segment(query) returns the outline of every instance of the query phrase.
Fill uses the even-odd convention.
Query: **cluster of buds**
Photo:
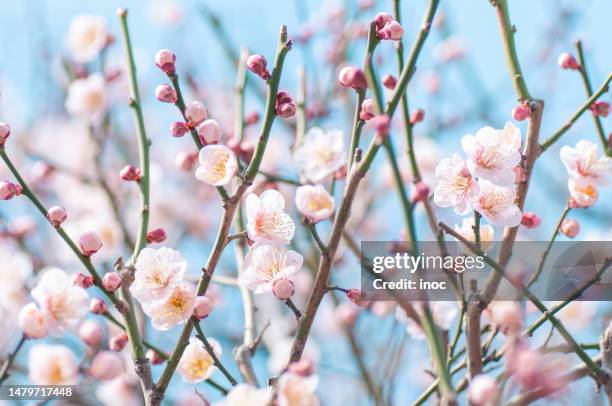
[[[147,234],[147,243],[151,244],[152,243],[160,243],[166,240],[167,236],[165,231],[163,228],[160,228],[149,231]]]
[[[93,231],[89,231],[81,235],[79,240],[79,244],[81,251],[84,256],[89,257],[98,252],[102,247],[102,242],[99,236]]]
[[[404,32],[403,28],[399,22],[395,20],[391,14],[385,13],[378,13],[374,19],[376,30],[376,35],[378,39],[385,40],[400,40],[402,37]]]
[[[610,105],[608,102],[602,101],[595,101],[590,107],[591,112],[595,116],[604,117],[604,118],[608,116],[610,112]]]
[[[4,122],[0,122],[0,148],[2,148],[10,135],[10,126]]]
[[[527,103],[521,103],[512,110],[512,115],[515,121],[523,121],[529,117],[531,113],[531,109]]]
[[[125,180],[126,181],[130,181],[139,182],[141,179],[141,170],[130,165],[126,165],[125,167],[121,169],[120,174],[121,179]]]
[[[260,55],[252,55],[248,57],[246,63],[247,67],[250,71],[254,73],[260,77],[264,80],[268,80],[270,78],[270,74],[267,68],[267,62],[264,56]]]
[[[0,181],[0,200],[10,200],[15,197],[20,195],[22,193],[22,189],[20,185],[7,181]]]
[[[579,70],[580,66],[577,61],[575,57],[569,53],[565,52],[561,54],[560,55],[558,59],[558,64],[562,69]]]
[[[296,107],[290,95],[287,92],[281,91],[277,93],[275,107],[277,115],[284,118],[288,118],[293,116],[296,111]]]
[[[363,89],[367,88],[367,80],[365,75],[363,71],[357,67],[353,66],[346,66],[340,70],[338,80],[341,85],[345,87],[349,87],[356,90],[359,89]]]

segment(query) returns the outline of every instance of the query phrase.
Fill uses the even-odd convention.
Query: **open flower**
[[[512,187],[506,187],[498,186],[486,180],[478,180],[480,192],[477,198],[473,202],[474,210],[478,211],[490,224],[495,225],[511,227],[519,226],[522,216],[521,212],[515,202],[516,196],[516,190]]]
[[[318,382],[318,378],[316,375],[304,376],[291,372],[286,372],[279,378],[278,385],[278,406],[317,406],[320,404],[315,392]]]
[[[593,142],[582,140],[577,143],[575,148],[567,146],[563,146],[560,151],[560,157],[569,175],[581,186],[591,185],[596,186],[606,184],[612,174],[612,158],[606,157],[597,157],[597,147]]]
[[[172,291],[182,280],[188,265],[179,252],[166,247],[163,247],[158,249],[146,248],[141,251],[135,264],[136,272],[135,270],[134,281],[130,287],[130,291],[133,296],[142,303],[147,303],[153,301],[163,300],[169,296]]]
[[[201,382],[209,378],[215,370],[214,361],[212,357],[205,348],[202,342],[197,337],[191,337],[187,346],[178,364],[177,370],[186,382],[193,383]],[[218,358],[221,354],[221,347],[216,340],[209,338],[208,340]]]
[[[192,314],[195,303],[196,293],[195,287],[189,282],[183,281],[175,286],[165,300],[143,303],[143,311],[151,318],[152,326],[157,329],[163,331],[167,330],[186,321]]]
[[[96,73],[84,78],[75,80],[68,86],[68,94],[65,103],[66,110],[71,114],[94,121],[99,121],[102,117],[108,106],[108,98],[104,79],[101,74]]]
[[[301,172],[306,179],[313,182],[319,182],[342,167],[345,162],[343,133],[339,130],[333,130],[326,132],[319,128],[315,127],[310,129],[305,135],[303,144],[295,151],[294,159]]]
[[[39,344],[30,349],[28,361],[29,378],[32,383],[39,385],[75,385],[78,375],[78,364],[75,356],[69,348],[63,345],[49,345]]]
[[[93,61],[107,44],[108,34],[105,19],[101,16],[84,14],[73,17],[70,24],[67,36],[67,44],[70,52],[75,61],[81,63],[85,63]]]
[[[250,249],[245,259],[245,270],[241,277],[241,281],[245,286],[256,294],[272,291],[275,282],[282,279],[288,279],[301,268],[303,261],[303,256],[292,250],[285,250],[282,246],[265,244],[255,244]]]
[[[455,225],[454,229],[462,236],[467,240],[473,242],[476,240],[474,226],[475,222],[473,217],[469,217],[463,219],[461,226]],[[480,224],[480,241],[484,243],[494,241],[494,230],[492,226],[487,224]]]
[[[571,199],[577,207],[586,208],[591,206],[598,200],[599,193],[596,187],[590,184],[581,184],[574,179],[571,176],[568,180],[568,187]]]
[[[200,150],[199,157],[199,161],[200,165],[196,171],[195,175],[197,179],[205,183],[215,186],[222,186],[228,184],[235,175],[238,168],[238,164],[234,152],[226,146],[222,145],[208,145]]]
[[[85,289],[72,283],[71,278],[62,270],[55,268],[50,268],[45,270],[38,284],[32,291],[32,296],[36,301],[44,316],[50,333],[57,336],[62,334],[67,331],[75,331],[80,323],[86,316],[88,312],[89,302],[89,296]]]
[[[313,186],[311,185],[305,185],[297,188],[295,198],[297,208],[301,214],[313,221],[320,221],[329,218],[334,211],[335,203],[333,198],[322,185]]]
[[[470,208],[470,202],[478,193],[478,183],[471,175],[465,163],[458,154],[453,154],[451,158],[442,159],[435,169],[436,185],[434,192],[434,203],[441,207],[453,207],[457,214],[465,214]]]
[[[501,131],[488,127],[481,128],[475,135],[468,135],[464,136],[461,142],[464,152],[468,155],[467,166],[471,174],[476,178],[488,180],[498,185],[505,186],[512,185],[515,181],[516,177],[513,170],[521,161],[521,156],[516,146],[515,137],[516,131],[507,124],[505,129]]]
[[[295,230],[295,224],[289,215],[284,212],[285,202],[283,197],[277,190],[271,189],[263,192],[259,197],[251,193],[246,198],[247,231],[249,239],[258,242],[270,242],[275,243],[288,244],[294,236]]]
[[[259,389],[248,384],[239,384],[233,388],[223,400],[214,404],[213,406],[242,406],[246,405],[253,406],[268,406],[272,400],[273,394],[270,387]]]

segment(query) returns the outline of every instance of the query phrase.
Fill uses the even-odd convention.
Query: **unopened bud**
[[[204,296],[197,296],[196,299],[193,312],[193,316],[199,319],[203,319],[207,317],[211,313],[213,309],[213,305],[212,301],[208,298]]]
[[[525,212],[522,214],[521,225],[522,225],[529,229],[537,228],[541,223],[541,219],[540,218],[536,213],[530,212]]]
[[[186,133],[190,131],[189,127],[186,123],[182,122],[175,122],[170,125],[170,132],[173,137],[183,137]]]
[[[194,128],[198,126],[208,118],[208,112],[205,106],[201,103],[197,101],[194,101],[186,107],[185,114],[188,120],[188,125]]]
[[[159,102],[171,103],[173,104],[176,103],[178,97],[176,91],[172,86],[165,84],[160,84],[155,90],[155,96]]]
[[[103,335],[103,331],[101,325],[96,321],[90,319],[83,322],[79,328],[78,334],[82,341],[88,346],[92,348],[97,348],[101,342]]]
[[[579,69],[579,65],[575,57],[569,53],[565,52],[561,54],[560,55],[558,59],[558,64],[561,68],[566,69],[577,70]]]
[[[198,129],[198,134],[200,139],[204,145],[212,144],[217,143],[221,140],[222,136],[222,131],[221,127],[217,121],[213,119],[206,119]]]
[[[79,272],[72,277],[72,283],[75,285],[80,287],[84,289],[87,289],[93,285],[93,277],[89,275],[86,275],[80,272]]]
[[[576,220],[570,219],[565,219],[562,223],[559,231],[569,238],[574,238],[579,234],[580,230],[580,225]]]
[[[146,354],[146,356],[149,360],[152,365],[158,365],[164,362],[166,360],[158,352],[152,349],[149,349]]]
[[[246,64],[248,69],[265,80],[269,79],[270,75],[267,69],[267,62],[265,58],[261,55],[252,55],[248,57]]]
[[[0,200],[10,200],[19,194],[16,185],[8,181],[0,181]]]
[[[352,66],[348,66],[341,69],[339,73],[338,80],[341,85],[345,87],[349,87],[355,89],[363,89],[367,88],[367,80],[365,75],[362,70],[357,67]]]
[[[166,240],[167,236],[165,231],[163,228],[160,228],[149,231],[147,234],[147,241],[149,244],[154,243],[160,243]]]
[[[108,272],[103,276],[102,281],[102,287],[109,292],[114,292],[120,287],[122,283],[122,279],[120,275],[116,272]]]
[[[417,108],[412,111],[410,117],[410,123],[413,125],[423,121],[425,116],[425,112],[423,109]]]
[[[104,314],[107,310],[107,306],[105,302],[101,299],[97,298],[93,298],[90,303],[89,311],[94,314],[98,314],[99,315]]]
[[[163,71],[167,74],[171,74],[175,72],[175,66],[176,58],[175,54],[171,51],[167,49],[161,49],[156,53],[155,58],[155,64]]]
[[[291,96],[286,92],[282,91],[277,93],[276,100],[276,113],[280,116],[284,118],[290,117],[294,115],[296,111],[296,107]]]
[[[3,147],[6,141],[10,135],[10,127],[7,123],[1,122],[0,123],[0,147]]]
[[[47,215],[48,219],[54,227],[58,227],[66,220],[67,216],[66,209],[60,206],[53,206],[48,210]]]
[[[521,104],[517,106],[512,110],[512,115],[515,121],[523,121],[529,117],[531,112],[530,107],[526,104]]]
[[[374,102],[371,98],[367,98],[362,102],[360,114],[360,119],[364,121],[370,120],[371,119],[376,115],[376,111],[375,107]]]
[[[350,289],[346,294],[347,298],[359,307],[363,307],[367,305],[368,301],[366,300],[366,296],[364,292],[358,289]]]
[[[79,241],[80,249],[84,256],[88,257],[94,254],[99,251],[102,247],[102,242],[99,236],[93,231],[89,231],[81,235]]]
[[[108,344],[111,351],[119,352],[120,351],[124,348],[128,341],[128,337],[126,333],[120,333],[116,335],[112,337],[111,337]]]
[[[429,197],[430,189],[427,184],[421,181],[418,181],[414,186],[411,196],[412,203],[414,204],[418,202],[426,201]]]
[[[608,102],[602,101],[595,101],[590,107],[591,112],[595,116],[604,117],[604,118],[608,116],[610,112],[610,105]]]
[[[395,88],[397,84],[397,77],[396,79],[393,75],[387,74],[389,75],[385,75],[382,79],[382,82],[385,87],[391,90],[395,89]]]
[[[280,279],[273,284],[273,293],[278,299],[282,300],[286,300],[293,296],[295,292],[295,288],[294,284],[291,280],[285,279]]]

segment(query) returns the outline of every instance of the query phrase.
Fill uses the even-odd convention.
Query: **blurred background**
[[[28,1],[0,2],[0,120],[10,123],[13,134],[6,148],[49,205],[60,204],[76,214],[66,226],[71,235],[92,227],[102,234],[106,245],[99,266],[108,268],[119,255],[125,255],[124,233],[135,229],[138,212],[135,188],[124,185],[116,174],[123,165],[136,162],[133,117],[127,103],[125,57],[115,8],[128,7],[130,30],[135,53],[148,136],[153,140],[152,226],[165,228],[170,239],[165,244],[179,250],[188,258],[190,271],[196,278],[206,259],[217,225],[220,206],[214,189],[195,181],[191,173],[177,168],[178,155],[192,151],[191,139],[172,139],[167,126],[180,118],[176,109],[155,99],[154,88],[168,79],[153,63],[156,50],[167,47],[175,52],[186,100],[201,100],[222,126],[227,140],[233,132],[235,60],[242,47],[273,60],[280,25],[285,23],[295,46],[287,58],[280,88],[296,96],[298,66],[304,66],[307,80],[307,106],[312,115],[308,127],[339,128],[349,137],[354,96],[337,85],[337,69],[347,63],[360,65],[364,57],[364,27],[378,11],[394,12],[391,0],[376,0],[371,7],[356,0],[181,1],[177,0],[129,1]],[[461,150],[460,139],[486,125],[501,129],[517,103],[504,59],[497,19],[493,7],[486,0],[443,1],[408,91],[411,107],[425,109],[425,120],[416,126],[417,156],[426,181],[432,186],[433,170],[440,159]],[[598,88],[611,70],[612,2],[605,0],[579,1],[510,1],[511,18],[517,29],[516,44],[531,94],[546,101],[541,136],[545,138],[560,128],[587,98],[578,72],[559,69],[556,58],[563,51],[575,53],[575,40],[582,40],[593,87]],[[331,301],[324,302],[306,353],[318,360],[320,381],[318,392],[324,404],[371,405],[356,365],[350,338],[356,339],[366,365],[387,398],[395,404],[411,404],[430,383],[427,345],[405,333],[406,326],[386,308],[362,310],[348,337],[338,325],[342,314]],[[116,76],[108,87],[112,120],[105,133],[90,134],[86,124],[67,115],[64,102],[71,75],[81,69],[69,60],[65,37],[72,18],[79,14],[103,15],[117,41],[109,47],[103,64],[91,63],[86,69]],[[542,226],[532,230],[521,229],[521,240],[548,241],[567,200],[567,174],[558,156],[559,147],[584,139],[599,143],[589,112],[538,162],[525,208],[541,216]],[[0,241],[6,259],[18,251],[28,254],[34,271],[53,264],[74,273],[81,269],[22,198],[0,204],[0,228],[8,237]],[[357,205],[351,230],[355,240],[400,240],[402,231],[395,220],[400,211],[385,157],[380,154]],[[259,326],[272,319],[272,324],[254,361],[260,383],[277,374],[287,358],[294,321],[272,297],[257,297]],[[241,340],[243,322],[241,297],[234,287],[214,286],[220,308],[207,319],[208,336],[217,338],[225,349],[223,358],[235,373],[230,350]],[[612,191],[602,188],[597,205],[571,214],[581,225],[580,240],[612,240]],[[579,302],[565,312],[566,321],[582,342],[595,342],[608,319],[609,303]],[[265,170],[292,178],[299,177],[289,153],[293,137],[291,121],[275,123],[271,143],[264,160]],[[401,9],[405,46],[408,50],[420,27],[425,0],[403,0]],[[343,248],[334,277],[339,285],[358,286],[358,262]],[[599,404],[588,381],[573,384],[560,404]],[[375,51],[379,76],[397,73],[394,45],[387,40]],[[262,81],[249,74],[245,111],[262,113]],[[110,400],[100,393],[92,403],[135,404],[128,383],[116,382],[113,390],[125,389],[125,396]],[[162,334],[148,329],[151,339],[168,351],[174,346],[179,328]],[[176,376],[167,399],[176,403],[193,391]],[[117,195],[121,221],[113,214],[113,206],[96,182],[101,176]],[[4,325],[10,328],[18,300],[6,295]],[[420,208],[417,213],[419,239],[434,239]],[[225,252],[220,272],[233,276],[236,267],[231,252]],[[313,275],[303,270],[298,302],[302,306]],[[459,225],[461,220],[449,209],[437,209],[440,220]],[[395,119],[397,151],[405,151],[400,117]],[[411,178],[406,154],[398,154],[407,182]],[[292,186],[280,185],[294,213]],[[2,354],[14,345],[15,336],[0,340]],[[212,388],[197,385],[210,401],[219,396]],[[69,336],[60,339],[82,352],[77,339]],[[532,340],[535,344],[544,340],[549,330],[542,329]],[[249,140],[257,135],[258,124],[246,128]],[[0,179],[10,178],[5,166],[0,164]],[[0,261],[0,281],[10,277]],[[603,120],[608,135],[612,129],[610,117]],[[525,133],[525,123],[514,123]],[[609,92],[602,100],[611,101]]]

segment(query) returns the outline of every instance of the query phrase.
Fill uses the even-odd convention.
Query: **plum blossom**
[[[36,303],[29,303],[23,307],[19,313],[18,318],[19,325],[25,335],[30,338],[38,339],[46,337],[48,332],[46,324],[46,319]]]
[[[145,248],[141,251],[135,264],[136,270],[134,276],[134,281],[130,287],[130,291],[133,296],[142,303],[166,299],[175,287],[182,281],[187,268],[187,263],[178,251],[166,247],[162,247],[158,249]]]
[[[478,196],[473,202],[474,210],[478,211],[490,224],[510,227],[514,227],[520,224],[522,217],[521,211],[515,203],[516,193],[514,187],[506,187],[498,186],[486,180],[479,180],[478,184],[480,192]]]
[[[178,373],[182,376],[185,381],[189,383],[196,383],[201,382],[209,378],[216,369],[214,365],[214,361],[212,357],[205,348],[202,342],[197,337],[191,337],[187,346],[179,362],[177,369]],[[212,347],[214,352],[217,357],[221,357],[221,346],[216,340],[209,338],[208,340]]]
[[[272,389],[269,387],[259,389],[248,384],[240,384],[235,386],[222,401],[214,403],[213,406],[242,406],[246,405],[253,406],[265,406],[269,405],[272,399],[273,395]]]
[[[288,279],[302,268],[303,259],[302,255],[292,250],[285,250],[282,246],[265,244],[255,244],[250,249],[245,259],[245,269],[240,278],[242,283],[256,294],[272,291],[275,282],[282,279]]]
[[[70,52],[75,61],[81,63],[87,63],[93,61],[107,44],[108,36],[107,28],[105,20],[102,16],[81,14],[72,18],[67,35],[67,44]]]
[[[189,282],[183,281],[171,289],[169,295],[163,300],[151,302],[141,302],[143,306],[143,310],[151,319],[152,326],[157,329],[163,331],[168,330],[173,327],[184,322],[191,317],[195,305],[196,291],[195,287]]]
[[[500,387],[494,378],[488,375],[480,374],[474,377],[468,389],[468,398],[470,402],[477,406],[494,406],[500,391]]]
[[[574,178],[570,177],[568,180],[568,187],[572,204],[577,207],[586,208],[591,206],[598,200],[599,193],[596,187],[590,184],[586,184],[586,185],[578,183]]]
[[[40,308],[45,319],[50,333],[56,336],[61,335],[67,331],[75,331],[87,315],[90,299],[86,290],[79,286],[73,284],[70,277],[63,271],[57,268],[49,268],[44,270],[37,286],[30,292]]]
[[[345,163],[343,132],[340,130],[332,130],[325,132],[321,129],[316,127],[309,130],[305,135],[303,144],[295,151],[294,159],[302,174],[306,179],[312,182],[319,182],[342,167]]]
[[[215,186],[222,186],[228,184],[232,179],[236,173],[238,168],[238,164],[234,152],[226,146],[222,145],[208,145],[200,150],[199,157],[200,166],[196,169],[195,177],[202,182]]]
[[[461,226],[455,225],[454,229],[462,236],[467,240],[473,242],[476,240],[474,226],[475,222],[473,217],[467,217],[462,220]],[[485,224],[480,224],[480,242],[490,242],[494,241],[494,229],[491,225]]]
[[[39,385],[75,385],[78,375],[78,366],[76,357],[69,348],[63,345],[48,345],[40,344],[30,348],[28,362],[29,378],[32,383]]]
[[[66,110],[72,115],[91,120],[96,122],[101,119],[108,106],[108,98],[104,79],[101,74],[95,73],[85,78],[73,80],[68,89],[68,94],[65,103]]]
[[[291,372],[286,372],[279,378],[278,385],[278,406],[318,406],[320,403],[318,398],[314,393],[318,383],[318,378],[316,375],[304,376],[303,375]]]
[[[259,197],[252,193],[247,196],[245,202],[247,222],[247,231],[249,239],[258,242],[264,242],[284,244],[288,244],[294,236],[295,230],[295,224],[289,215],[284,212],[285,204],[283,196],[277,190],[272,189],[264,191]]]
[[[10,309],[18,310],[25,303],[21,298],[24,294],[24,288],[27,281],[33,271],[33,265],[30,257],[12,245],[2,243],[0,246],[0,264],[3,264],[0,268],[0,304],[5,306]]]
[[[515,144],[516,138],[515,126],[507,124],[504,130],[496,130],[490,127],[485,127],[477,131],[476,135],[468,135],[464,136],[461,142],[463,150],[468,156],[467,163],[467,167],[471,174],[476,178],[488,180],[498,185],[505,186],[512,185],[515,181],[516,177],[513,170],[521,161],[521,155]],[[520,131],[519,136],[518,140],[520,140]]]
[[[479,193],[478,184],[470,173],[464,160],[458,154],[454,154],[449,158],[442,159],[435,169],[436,185],[434,192],[434,203],[441,207],[453,207],[457,214],[465,214],[470,208],[470,201],[476,197]]]
[[[321,185],[314,186],[310,185],[305,185],[297,188],[295,198],[297,208],[299,212],[309,219],[316,222],[317,221],[325,220],[331,216],[335,207],[335,203],[333,198],[325,188]]]
[[[449,330],[458,313],[458,308],[456,302],[444,301],[430,302],[431,311],[434,321],[442,330]],[[412,318],[408,317],[403,309],[399,305],[396,309],[396,318],[400,321],[406,324],[406,331],[412,338],[421,340],[426,338],[422,329]],[[423,311],[423,304],[420,302],[415,302],[415,309],[420,315]]]
[[[561,160],[565,167],[569,176],[573,178],[579,186],[585,186],[590,185],[597,186],[606,184],[609,179],[612,175],[612,158],[608,157],[597,157],[597,147],[593,142],[582,140],[577,143],[575,148],[567,146],[563,146],[560,151]]]

